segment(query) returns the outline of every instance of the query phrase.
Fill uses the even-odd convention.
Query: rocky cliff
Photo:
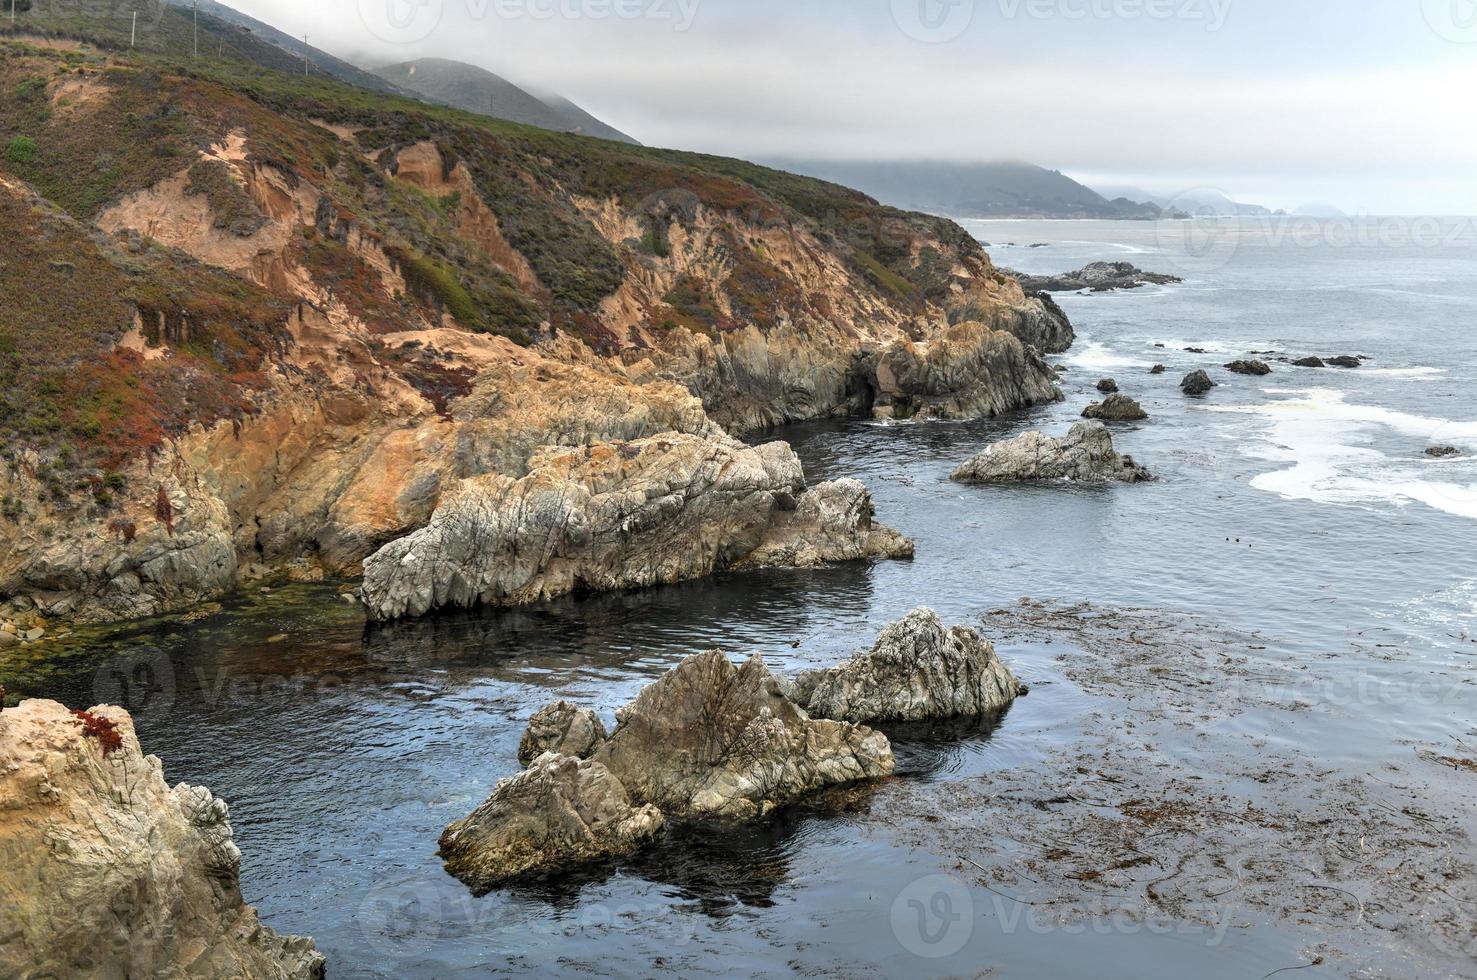
[[[0,712],[0,975],[8,977],[233,977],[245,980],[321,980],[325,962],[310,940],[279,935],[260,923],[256,910],[244,903],[238,886],[241,854],[233,842],[226,804],[201,787],[165,784],[160,759],[142,754],[129,714],[115,707],[75,713],[52,701],[28,701]]]
[[[846,414],[905,418],[989,416],[1060,397],[1041,352],[1065,349],[1071,328],[1054,304],[1024,294],[957,225],[880,206],[856,192],[743,163],[552,134],[227,62],[187,65],[5,41],[0,66],[0,234],[17,244],[0,267],[0,433],[0,615],[109,621],[178,610],[263,574],[348,577],[396,564],[476,498],[541,481],[562,448],[609,461],[656,437],[714,456],[736,451],[730,439],[789,422]],[[457,596],[557,594],[553,579],[595,588],[673,579],[671,573],[594,575],[589,564],[542,582],[457,584]],[[741,562],[763,542],[736,533],[680,560],[686,576]],[[795,473],[769,509],[782,514],[806,486]],[[702,497],[668,485],[666,496]]]

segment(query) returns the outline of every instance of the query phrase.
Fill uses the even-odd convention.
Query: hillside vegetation
[[[0,258],[0,436],[0,599],[60,614],[119,619],[183,606],[227,587],[248,570],[294,567],[353,576],[375,549],[424,525],[447,490],[487,472],[522,477],[540,447],[618,443],[679,431],[704,440],[793,421],[856,413],[896,418],[990,415],[1059,397],[1051,371],[1033,349],[1062,350],[1072,335],[1066,320],[996,269],[979,245],[952,221],[891,209],[852,189],[745,162],[544,130],[276,68],[287,53],[235,30],[192,59],[193,27],[177,10],[146,5],[159,21],[133,52],[115,22],[23,13],[16,36],[0,39],[0,235],[13,244]]]

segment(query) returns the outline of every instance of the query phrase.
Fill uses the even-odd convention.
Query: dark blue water
[[[785,430],[815,480],[854,475],[873,488],[880,518],[918,540],[916,561],[751,575],[515,613],[451,616],[373,631],[329,590],[304,587],[237,599],[224,614],[195,625],[140,630],[115,655],[99,648],[46,673],[12,671],[11,689],[79,704],[130,701],[146,748],[166,759],[168,778],[204,784],[231,802],[247,896],[277,929],[314,935],[335,976],[424,977],[501,974],[934,976],[944,974],[1257,977],[1296,962],[1309,935],[1274,923],[1213,938],[1191,929],[1050,928],[1016,918],[985,891],[965,896],[979,916],[968,943],[948,958],[919,957],[892,913],[922,879],[959,873],[959,854],[900,846],[888,819],[897,784],[827,796],[761,827],[719,837],[684,837],[634,861],[563,881],[472,899],[434,857],[439,830],[475,807],[498,779],[513,773],[523,718],[558,696],[611,712],[684,656],[718,646],[737,656],[760,650],[780,670],[829,663],[869,643],[881,627],[922,603],[961,623],[1024,597],[1148,607],[1258,633],[1290,672],[1315,663],[1349,688],[1315,692],[1320,711],[1252,713],[1236,719],[1250,737],[1317,750],[1330,769],[1362,771],[1410,750],[1405,742],[1442,743],[1466,733],[1477,713],[1471,678],[1477,654],[1477,250],[1471,233],[1450,243],[1349,243],[1327,231],[1293,239],[1270,225],[1184,229],[1132,223],[972,223],[1000,264],[1034,272],[1064,271],[1101,258],[1187,276],[1184,285],[1062,299],[1082,337],[1064,363],[1065,404],[991,422],[909,425],[840,422]],[[1079,737],[1085,714],[1113,709],[1060,674],[1061,650],[996,635],[997,646],[1036,691],[991,729],[898,734],[904,780],[944,783],[1030,763]],[[1063,432],[1108,375],[1144,404],[1152,420],[1118,430],[1118,444],[1161,477],[1151,485],[1105,489],[959,487],[946,479],[953,467],[988,443],[1034,427]],[[1251,351],[1371,357],[1361,371],[1277,369],[1266,379],[1231,377],[1217,366]],[[1225,384],[1203,401],[1188,401],[1176,387],[1184,373],[1203,366]],[[121,685],[141,671],[165,680],[163,694],[139,695]],[[1435,443],[1458,445],[1469,455],[1437,463],[1422,452]]]

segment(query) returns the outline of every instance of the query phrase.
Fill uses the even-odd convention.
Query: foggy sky
[[[754,158],[1029,160],[1091,183],[1131,184],[1168,196],[1202,186],[1277,208],[1325,201],[1361,213],[1477,213],[1477,0],[316,0],[228,0],[236,7],[336,54],[374,65],[433,55],[476,63],[515,81],[557,91],[646,143]]]

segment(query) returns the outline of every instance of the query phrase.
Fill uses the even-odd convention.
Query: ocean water
[[[299,587],[235,598],[223,614],[193,625],[145,626],[44,672],[10,670],[11,693],[132,707],[147,750],[165,758],[169,779],[207,785],[228,801],[244,858],[243,890],[276,929],[314,935],[335,977],[721,975],[952,976],[1259,976],[1294,963],[1315,935],[1275,921],[1210,942],[1184,931],[1028,929],[987,913],[966,944],[946,956],[922,955],[895,914],[920,883],[959,873],[960,855],[896,840],[885,786],[860,806],[829,798],[741,832],[686,835],[619,866],[475,899],[439,868],[436,837],[517,768],[516,745],[527,715],[560,696],[611,713],[682,657],[717,646],[737,656],[761,651],[778,670],[830,663],[869,644],[882,627],[921,603],[960,623],[1023,598],[1150,608],[1256,634],[1291,672],[1315,663],[1360,686],[1358,704],[1299,714],[1253,713],[1236,720],[1250,739],[1314,750],[1331,771],[1363,772],[1410,753],[1410,743],[1445,744],[1470,732],[1477,706],[1470,679],[1477,660],[1477,235],[1467,223],[1396,223],[1283,221],[1169,225],[1126,222],[967,222],[1001,266],[1054,273],[1106,258],[1185,276],[1183,285],[1059,298],[1080,332],[1077,347],[1062,356],[1064,403],[993,421],[895,425],[848,420],[783,429],[816,480],[855,475],[873,488],[879,518],[918,540],[916,561],[762,573],[509,613],[458,614],[373,630],[329,588]],[[1103,705],[1061,675],[1056,648],[996,635],[1001,653],[1037,690],[996,724],[964,732],[898,734],[903,780],[945,784],[1027,764],[1080,737],[1079,720]],[[1064,433],[1108,376],[1148,409],[1150,421],[1114,428],[1117,442],[1160,478],[1137,488],[965,487],[947,481],[952,468],[990,442],[1034,428]],[[1268,378],[1233,377],[1219,366],[1251,351],[1370,357],[1362,370],[1276,368]],[[1177,382],[1201,367],[1224,383],[1204,399],[1186,399]],[[1450,461],[1424,455],[1435,444],[1464,450]]]

